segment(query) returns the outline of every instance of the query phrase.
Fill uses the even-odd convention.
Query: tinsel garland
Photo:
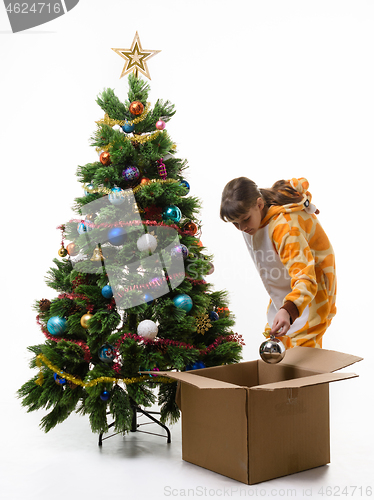
[[[244,341],[241,335],[233,333],[227,336],[222,336],[218,337],[215,341],[204,349],[199,349],[193,345],[182,342],[172,340],[168,339],[157,338],[153,340],[142,337],[136,334],[129,332],[125,332],[122,336],[116,343],[116,349],[118,350],[125,339],[130,338],[137,341],[142,342],[146,345],[157,346],[174,346],[190,350],[198,350],[200,355],[205,355],[212,351],[220,344],[224,341],[231,342],[235,342],[241,345],[245,345]]]
[[[163,132],[160,131],[156,131],[152,133],[147,135],[134,135],[134,137],[123,137],[122,141],[129,141],[133,143],[143,144],[149,141],[153,140],[157,137]],[[107,152],[113,145],[110,143],[105,146],[101,146],[96,148],[95,149],[97,153],[103,152]]]
[[[56,337],[51,335],[45,327],[41,324],[40,319],[38,314],[37,318],[37,324],[40,326],[43,333],[49,340],[52,340],[56,342],[64,341],[73,343],[79,346],[84,352],[84,360],[89,363],[92,358],[92,356],[89,349],[87,345],[84,341],[80,340],[74,340],[67,338]]]
[[[104,119],[102,119],[98,121],[96,121],[97,125],[99,125],[103,124],[108,125],[112,127],[116,125],[123,126],[127,124],[130,126],[135,125],[143,121],[147,116],[152,103],[148,102],[145,107],[143,113],[138,117],[131,121],[123,120],[119,120],[111,119],[107,113],[105,113]]]
[[[128,385],[145,381],[145,380],[150,381],[149,376],[146,375],[137,377],[127,378],[104,377],[100,377],[86,382],[69,374],[65,372],[55,365],[52,364],[45,355],[39,354],[36,358],[36,364],[40,369],[39,376],[35,383],[38,385],[43,385],[43,375],[41,367],[42,363],[46,366],[52,371],[56,373],[61,377],[76,385],[79,385],[83,387],[93,387],[100,383],[117,383],[121,380],[124,384]],[[152,379],[152,382],[163,383],[171,383],[174,381],[166,377],[157,376],[157,379]]]
[[[151,179],[150,181],[145,184],[140,184],[131,190],[135,193],[147,186],[153,183],[179,183],[179,181],[175,179]],[[106,195],[108,195],[112,193],[112,188],[107,188],[103,186],[100,186],[96,188],[90,188],[90,194],[95,193],[102,193]],[[87,184],[83,185],[84,190],[87,190]]]
[[[175,224],[167,224],[163,222],[159,222],[151,220],[133,220],[135,221],[126,222],[122,221],[118,221],[114,223],[105,223],[95,224],[89,221],[89,227],[93,229],[97,229],[132,226],[138,225],[155,226],[165,227],[172,228],[176,229],[182,235],[186,234],[190,234],[186,231],[185,231]],[[76,224],[83,222],[80,219],[73,219],[68,222]],[[65,225],[61,225],[56,228],[64,232],[65,230]]]

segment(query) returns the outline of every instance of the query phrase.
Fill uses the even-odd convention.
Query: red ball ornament
[[[71,243],[67,245],[66,249],[69,255],[72,256],[76,256],[79,252],[79,250],[77,248],[75,243]]]
[[[131,103],[129,109],[130,113],[136,116],[138,116],[142,114],[144,110],[144,105],[139,101],[135,101]]]
[[[159,119],[161,120],[157,121],[156,125],[156,129],[160,130],[161,131],[165,129],[166,125],[166,124],[163,120]]]
[[[150,183],[150,179],[145,177],[144,176],[141,180],[140,184],[142,185],[146,185]]]
[[[111,164],[111,160],[110,155],[108,152],[102,152],[100,155],[100,162],[105,166],[107,166]]]

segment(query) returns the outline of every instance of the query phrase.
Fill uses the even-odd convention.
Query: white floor
[[[373,464],[373,431],[370,395],[370,379],[362,362],[350,370],[360,374],[360,378],[332,384],[330,392],[331,428],[331,464],[315,469],[251,486],[246,485],[188,463],[181,459],[181,433],[179,424],[171,427],[172,441],[169,445],[164,438],[142,433],[131,433],[125,436],[117,435],[103,442],[103,446],[99,448],[97,435],[91,433],[87,418],[75,414],[46,435],[37,427],[44,412],[26,414],[14,394],[19,377],[13,378],[9,386],[3,389],[2,411],[3,421],[2,430],[0,495],[3,500],[57,500],[100,499],[123,500],[128,499],[151,500],[167,498],[225,498],[277,497],[284,498],[321,498],[328,496],[347,498],[367,498],[374,484],[372,477]],[[148,425],[144,430],[158,432]]]

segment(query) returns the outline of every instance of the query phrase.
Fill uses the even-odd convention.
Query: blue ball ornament
[[[109,363],[113,361],[115,357],[115,353],[114,348],[112,345],[108,344],[104,344],[99,350],[98,355],[99,359],[104,362]]]
[[[58,385],[62,385],[66,384],[66,379],[62,377],[56,373],[55,372],[53,376],[55,381]]]
[[[173,298],[173,302],[176,307],[185,311],[185,312],[189,312],[192,308],[193,306],[193,302],[190,296],[186,294],[180,294]]]
[[[172,205],[168,205],[164,210],[162,214],[162,217],[164,221],[171,220],[176,223],[180,221],[182,216],[182,214],[178,206]]]
[[[143,297],[144,302],[148,305],[152,305],[153,301],[154,301],[154,297],[153,296],[149,294],[145,294]]]
[[[209,314],[209,318],[211,321],[215,321],[219,319],[219,316],[217,312],[213,311],[212,310]]]
[[[125,180],[130,182],[139,179],[140,176],[140,172],[138,168],[134,166],[129,166],[131,167],[128,167],[122,171],[122,176]]]
[[[116,206],[118,206],[124,203],[125,201],[124,191],[122,189],[118,187],[114,187],[109,194],[108,197],[110,203]]]
[[[126,240],[126,231],[124,228],[120,227],[114,227],[109,230],[107,236],[110,243],[115,246],[121,246]]]
[[[129,122],[124,122],[126,123],[122,126],[122,130],[126,133],[131,133],[135,130],[135,126],[130,124]]]
[[[104,298],[105,298],[109,299],[113,297],[113,293],[112,288],[110,285],[107,285],[102,288],[101,292]]]
[[[84,191],[85,196],[87,196],[93,193],[95,189],[95,187],[92,183],[86,185],[86,189]]]
[[[186,192],[185,195],[187,195],[189,193],[190,189],[190,185],[187,181],[183,179],[182,181],[181,179],[180,185],[184,186],[186,188]]]
[[[205,368],[206,366],[202,361],[199,361],[195,362],[192,366],[192,368],[193,370]]]
[[[92,230],[92,228],[90,224],[90,221],[85,221],[78,224],[77,230],[79,234],[83,234],[84,233]]]
[[[110,396],[110,392],[106,390],[105,390],[100,394],[100,398],[102,401],[106,401],[108,400]]]
[[[60,335],[66,330],[67,326],[67,321],[65,318],[57,316],[53,316],[48,320],[47,325],[47,329],[50,334],[55,336],[59,336]]]

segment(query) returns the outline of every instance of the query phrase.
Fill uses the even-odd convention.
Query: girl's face
[[[256,205],[250,209],[237,220],[233,222],[234,226],[238,229],[244,232],[253,236],[257,231],[261,225],[261,221],[266,213],[266,209],[263,198],[259,197],[256,201]]]

